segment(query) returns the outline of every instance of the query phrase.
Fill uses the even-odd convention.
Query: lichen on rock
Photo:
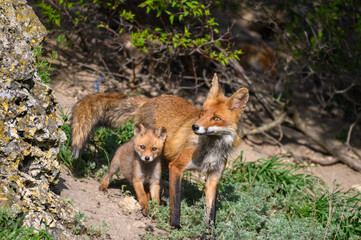
[[[31,7],[27,5],[25,0],[0,0],[0,206],[6,203],[18,212],[26,214],[23,223],[39,229],[47,226],[56,239],[66,239],[67,235],[64,227],[72,225],[75,212],[74,208],[67,202],[51,191],[51,187],[57,183],[60,172],[60,166],[57,158],[60,148],[66,137],[61,130],[62,120],[58,113],[55,100],[50,87],[42,83],[36,72],[35,60],[33,52],[34,47],[38,46],[46,34],[46,30],[37,17]]]

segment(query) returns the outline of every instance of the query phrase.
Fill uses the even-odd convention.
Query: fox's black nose
[[[193,124],[192,127],[192,129],[194,132],[199,130],[199,126],[195,124]]]
[[[149,156],[145,156],[145,160],[148,161],[150,160],[150,157]]]

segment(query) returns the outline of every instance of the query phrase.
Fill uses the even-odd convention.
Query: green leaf
[[[175,15],[171,15],[169,18],[171,24],[173,25],[173,23]]]
[[[191,8],[195,7],[194,6],[191,2],[185,2],[185,4]]]
[[[56,18],[58,19],[55,19],[55,24],[58,26],[60,26],[60,18]]]
[[[77,25],[79,21],[78,17],[77,19],[76,17],[73,22],[75,26],[76,25]]]

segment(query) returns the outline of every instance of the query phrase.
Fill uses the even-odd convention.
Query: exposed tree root
[[[308,131],[306,126],[300,117],[298,112],[294,108],[290,113],[291,116],[293,121],[296,128],[320,146],[329,153],[335,158],[335,160],[327,162],[319,161],[317,163],[324,165],[330,165],[336,163],[340,161],[344,163],[350,167],[358,171],[361,171],[361,162],[359,159],[355,159],[348,156],[344,153],[343,154],[342,149],[341,149],[337,147],[328,140],[327,139],[323,139],[318,135],[315,133]],[[316,162],[316,161],[313,160],[313,162]],[[346,145],[345,148],[346,150]]]

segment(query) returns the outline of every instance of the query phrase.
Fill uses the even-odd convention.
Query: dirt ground
[[[134,197],[124,193],[118,188],[110,186],[107,192],[102,192],[98,190],[99,182],[92,178],[85,178],[78,179],[63,165],[61,179],[58,188],[62,197],[71,201],[76,208],[86,216],[86,221],[84,223],[88,230],[94,229],[102,235],[99,239],[142,239],[146,235],[160,234],[165,235],[166,233],[156,228],[154,220],[148,217],[144,217],[140,211],[140,206]]]
[[[59,189],[59,193],[63,197],[71,200],[76,208],[87,216],[86,226],[102,226],[104,220],[108,227],[102,228],[106,234],[102,237],[105,239],[141,239],[147,234],[163,234],[166,238],[166,232],[159,230],[153,220],[142,215],[139,210],[139,206],[134,197],[125,195],[120,189],[111,187],[107,193],[98,191],[98,182],[93,178],[76,179],[66,167],[63,167]],[[300,163],[299,159],[303,156],[310,158],[314,158],[328,160],[331,156],[326,155],[320,150],[297,132],[290,128],[284,127],[284,140],[281,146],[265,136],[255,136],[245,138],[235,153],[237,154],[243,151],[244,160],[248,161],[252,161],[269,156],[286,154],[290,152],[299,157],[291,157],[285,158],[285,162]],[[66,113],[70,113],[72,107],[76,102],[86,95],[97,91],[94,81],[100,77],[92,72],[84,70],[85,71],[59,71],[50,84],[54,91],[57,100],[61,109]],[[322,166],[301,162],[302,165],[308,164],[311,166],[300,171],[322,178],[332,189],[339,184],[341,188],[346,189],[355,188],[361,191],[361,172],[357,172],[353,170],[345,165],[340,163],[329,166]],[[123,86],[120,82],[118,86],[101,82],[99,86],[99,91],[103,92],[110,89],[120,89],[126,91],[127,86]],[[205,100],[205,94],[201,93],[196,98],[192,97],[188,99],[198,105]],[[317,127],[322,124],[316,121],[308,126],[314,131],[320,131]],[[143,85],[139,86],[143,92],[151,90],[151,86]],[[182,95],[176,89],[173,94]],[[160,93],[154,92],[150,94],[154,96]]]

